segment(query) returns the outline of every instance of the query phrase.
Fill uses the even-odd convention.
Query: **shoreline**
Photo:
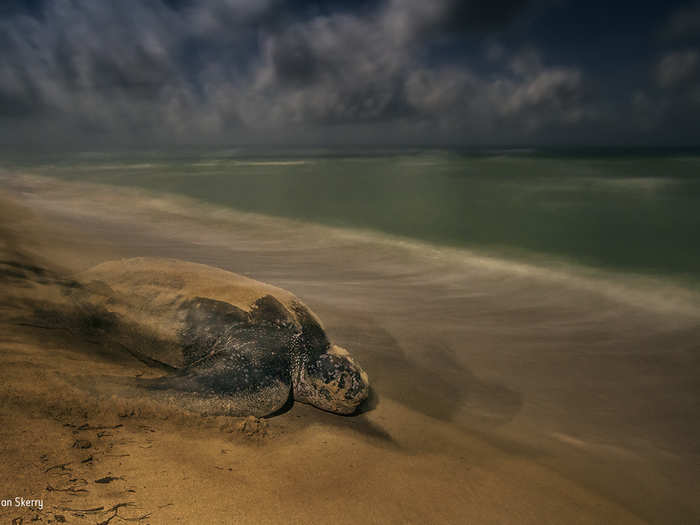
[[[412,258],[425,262],[483,270],[508,276],[532,278],[543,282],[601,294],[634,307],[700,318],[700,281],[675,277],[629,272],[585,265],[561,258],[546,255],[508,258],[484,251],[433,243],[389,233],[365,229],[336,227],[302,220],[232,209],[179,194],[158,192],[140,188],[91,182],[67,181],[42,175],[0,173],[0,180],[15,198],[21,194],[35,208],[74,221],[94,220],[126,225],[139,221],[153,236],[165,233],[146,223],[150,213],[161,214],[202,230],[212,225],[216,229],[249,227],[254,229],[288,233],[297,230],[316,238],[331,239],[340,245],[357,244],[386,250],[403,251]],[[192,241],[192,232],[164,232],[187,243]],[[209,236],[201,241],[208,245],[219,246],[225,243],[225,239]],[[90,199],[108,211],[108,215],[85,206]],[[81,194],[78,201],[72,199]]]

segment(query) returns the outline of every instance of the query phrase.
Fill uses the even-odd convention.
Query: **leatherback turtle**
[[[162,377],[142,380],[140,385],[210,413],[264,416],[280,410],[291,398],[337,414],[351,414],[368,395],[369,385],[368,376],[347,351],[330,343],[316,315],[290,292],[220,269],[200,264],[162,258],[134,258],[102,263],[78,276],[83,285],[75,298],[91,307],[93,312],[101,312],[96,323],[105,335],[143,362],[170,372]]]

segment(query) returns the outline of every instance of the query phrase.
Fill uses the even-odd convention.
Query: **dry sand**
[[[691,303],[672,301],[650,310],[634,308],[597,291],[558,283],[555,293],[530,276],[508,277],[487,268],[478,269],[482,279],[466,288],[452,286],[453,275],[444,270],[427,282],[416,266],[405,265],[389,251],[370,250],[353,239],[312,242],[303,228],[282,235],[274,227],[249,224],[231,246],[227,228],[217,229],[219,215],[193,221],[162,207],[160,200],[137,204],[133,195],[89,196],[78,207],[71,191],[60,187],[12,190],[20,205],[3,199],[0,316],[0,499],[19,497],[43,500],[43,509],[0,508],[1,520],[80,523],[307,523],[693,523],[700,507],[695,500],[698,470],[697,426],[697,319]],[[136,255],[177,257],[225,267],[291,290],[319,313],[331,337],[358,356],[374,381],[375,397],[357,417],[339,417],[299,403],[283,414],[264,420],[203,416],[120,391],[117,379],[153,373],[130,356],[116,355],[70,331],[23,324],[27,311],[43,301],[62,302],[60,288],[76,273],[105,260]],[[48,269],[43,284],[27,263]],[[624,343],[623,352],[607,353],[608,345]],[[665,356],[651,351],[662,342],[669,353]],[[590,346],[594,351],[580,357],[575,354]],[[119,216],[119,203],[132,206]],[[528,307],[521,301],[539,298]]]

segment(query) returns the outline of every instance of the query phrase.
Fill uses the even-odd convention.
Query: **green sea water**
[[[345,228],[376,231],[440,245],[467,248],[479,252],[511,258],[537,260],[545,258],[623,272],[649,274],[700,282],[700,155],[695,152],[660,153],[654,152],[595,152],[558,154],[526,151],[463,153],[436,151],[355,152],[297,151],[266,153],[235,150],[213,152],[63,155],[4,158],[3,168],[69,179],[143,188],[152,191],[180,194],[234,209],[313,222]]]

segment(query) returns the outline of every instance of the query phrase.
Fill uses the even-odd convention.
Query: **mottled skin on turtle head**
[[[368,377],[364,370],[357,364],[346,350],[338,346],[332,345],[328,351],[323,353],[314,360],[306,363],[294,385],[294,399],[306,403],[313,405],[324,410],[340,414],[352,414],[360,403],[367,398],[369,391],[369,382]]]

